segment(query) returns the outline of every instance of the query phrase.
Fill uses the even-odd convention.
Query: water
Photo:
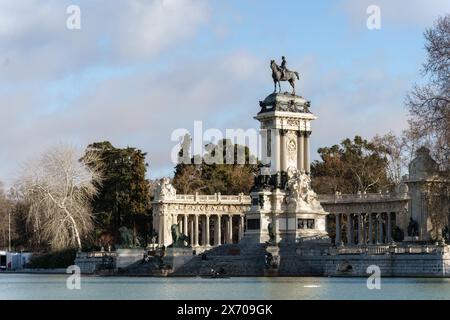
[[[381,278],[381,290],[369,290],[366,285],[366,278],[336,278],[302,277],[280,278],[257,278],[249,277],[222,279],[188,278],[110,277],[81,276],[81,290],[69,290],[66,286],[67,275],[4,274],[0,274],[0,299],[193,299],[197,300],[214,299],[382,299],[450,299],[450,279],[438,278]]]

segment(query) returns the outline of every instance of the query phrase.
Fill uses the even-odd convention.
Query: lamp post
[[[8,213],[8,251],[11,252],[11,211],[9,208]]]

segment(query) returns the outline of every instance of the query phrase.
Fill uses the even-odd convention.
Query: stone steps
[[[256,276],[264,274],[265,252],[264,245],[258,244],[226,244],[211,249],[204,252],[206,256],[206,260],[202,259],[202,255],[199,255],[190,260],[189,262],[175,270],[174,275],[199,276],[210,276],[212,268],[217,271],[222,267],[226,274],[232,276],[247,275],[254,275]]]

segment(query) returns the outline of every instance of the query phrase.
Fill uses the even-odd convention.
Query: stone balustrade
[[[169,202],[180,203],[184,203],[193,204],[197,203],[214,204],[243,204],[247,205],[250,204],[251,200],[250,196],[247,196],[243,194],[235,195],[221,195],[220,193],[216,193],[212,195],[202,195],[196,194],[192,195],[182,194],[176,194],[175,199]]]
[[[391,201],[408,200],[409,198],[408,194],[406,193],[387,192],[383,193],[367,193],[345,194],[337,193],[332,195],[328,194],[322,194],[318,195],[319,200],[322,204],[333,203],[342,203],[381,202]]]

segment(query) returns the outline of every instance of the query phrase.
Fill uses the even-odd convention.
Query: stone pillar
[[[392,239],[392,233],[391,216],[391,212],[387,212],[386,214],[387,216],[387,225],[386,229],[387,237],[387,243],[391,243]]]
[[[195,230],[195,241],[194,245],[197,246],[199,246],[199,225],[198,216],[196,213],[195,218],[195,223],[194,221]]]
[[[312,131],[305,131],[304,136],[304,169],[306,173],[309,173],[310,171],[310,143],[309,139],[311,132]]]
[[[352,214],[348,214],[347,217],[347,243],[348,245],[352,245],[353,243],[353,219]]]
[[[160,214],[159,216],[158,235],[158,242],[161,247],[164,243],[164,223],[163,218],[164,220],[164,215]]]
[[[202,246],[205,246],[206,244],[206,216],[202,216],[201,219],[202,230],[201,228],[202,235]]]
[[[297,170],[301,170],[300,171],[304,170],[304,144],[303,135],[304,135],[302,131],[298,131],[297,134]]]
[[[280,133],[278,129],[274,129],[270,131],[274,134],[272,134],[271,158],[271,168],[274,172],[273,173],[279,172],[280,170]]]
[[[245,224],[244,215],[241,215],[240,218],[240,231],[239,242],[244,236]]]
[[[340,214],[335,214],[336,224],[336,231],[335,244],[336,246],[341,244],[341,231],[340,218]]]
[[[191,218],[190,223],[190,233],[189,237],[190,237],[191,246],[194,246],[195,237],[194,234],[194,222]]]
[[[368,238],[368,242],[369,244],[373,244],[373,230],[372,213],[370,212],[368,213],[369,225],[369,232],[368,230],[369,235]]]
[[[186,214],[184,214],[184,220],[183,225],[184,229],[183,233],[186,235],[188,235],[188,215]]]
[[[206,216],[206,221],[205,225],[206,223],[205,234],[205,243],[206,241],[205,245],[209,247],[210,245],[210,224],[209,217],[211,216],[207,215]]]
[[[229,226],[228,233],[228,238],[229,242],[228,243],[232,244],[233,242],[233,232],[232,217],[234,216],[230,215],[229,216],[229,223],[228,228]]]
[[[379,213],[378,216],[378,243],[384,243],[383,226],[383,222],[382,213]]]
[[[238,241],[239,243],[242,237],[242,230],[243,226],[242,224],[241,217],[239,217],[238,228]]]
[[[221,244],[221,216],[219,215],[217,215],[215,233],[216,233],[215,240],[215,244],[216,246],[220,246]]]
[[[262,129],[261,131],[260,129],[261,141],[261,161],[263,164],[267,164],[269,163],[268,146],[268,135],[270,131],[269,131],[266,129]]]
[[[358,245],[362,245],[364,243],[363,234],[363,223],[362,225],[363,219],[361,218],[363,218],[361,213],[359,213],[358,216]]]
[[[287,169],[287,153],[286,146],[287,140],[286,138],[287,130],[280,129],[280,170],[285,172]]]

